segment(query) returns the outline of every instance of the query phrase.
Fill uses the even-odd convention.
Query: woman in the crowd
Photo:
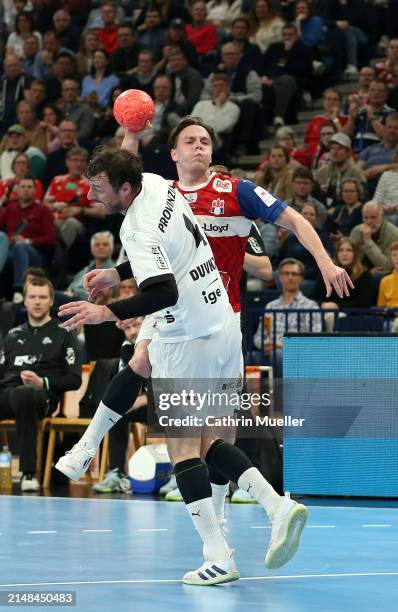
[[[28,155],[20,153],[15,156],[11,166],[14,176],[8,179],[4,179],[0,181],[0,207],[7,204],[9,201],[18,199],[18,195],[17,188],[20,181],[25,178],[31,177],[31,173]],[[35,179],[35,199],[41,201],[44,194],[44,190],[41,182],[37,179]]]
[[[102,49],[97,49],[93,55],[91,74],[86,76],[82,82],[82,89],[81,96],[83,100],[90,98],[92,94],[96,94],[98,104],[103,108],[105,108],[109,101],[112,90],[119,85],[119,78],[110,72],[109,57],[106,51]]]
[[[264,188],[283,200],[289,199],[293,197],[292,176],[294,171],[300,164],[291,158],[286,148],[278,144],[271,147],[268,162],[253,178],[254,183]]]
[[[337,209],[333,216],[334,226],[334,230],[332,234],[332,238],[335,242],[339,242],[343,236],[349,236],[353,228],[362,222],[363,191],[359,181],[353,178],[347,178],[342,181],[340,191],[340,198],[344,205]]]
[[[96,31],[94,30],[88,30],[82,35],[80,48],[75,57],[76,61],[77,72],[80,78],[83,78],[91,72],[93,61],[93,56],[95,52],[102,47],[101,42]]]
[[[308,0],[297,0],[295,7],[295,24],[298,30],[299,40],[307,47],[314,48],[324,40],[324,31],[322,19],[313,13],[312,8],[312,3],[308,2]]]
[[[65,118],[60,108],[55,104],[47,104],[43,109],[43,118],[40,125],[46,129],[47,147],[47,152],[50,153],[58,150],[61,146],[61,141],[59,137],[59,124]]]
[[[267,0],[257,0],[257,1],[249,14],[250,25],[250,42],[258,45],[263,53],[267,50],[270,45],[276,42],[281,42],[282,38],[282,30],[284,23],[283,19],[276,14]]]
[[[24,51],[23,47],[25,39],[32,34],[36,37],[39,43],[40,50],[42,46],[42,35],[36,30],[32,13],[28,11],[22,11],[16,15],[15,22],[15,32],[12,32],[8,37],[6,45],[6,50],[7,54],[11,54],[21,58],[23,57]]]

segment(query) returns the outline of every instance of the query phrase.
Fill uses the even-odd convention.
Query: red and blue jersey
[[[176,181],[175,185],[188,201],[194,214],[207,236],[229,297],[230,302],[235,312],[240,312],[240,294],[239,287],[247,242],[251,229],[253,220],[260,218],[265,221],[273,223],[286,208],[286,204],[261,187],[243,179],[234,179],[218,173],[212,173],[206,183],[194,186],[183,186]]]

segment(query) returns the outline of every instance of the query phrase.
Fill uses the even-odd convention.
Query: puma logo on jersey
[[[228,223],[224,225],[219,225],[211,223],[206,223],[205,221],[203,228],[203,229],[206,233],[209,232],[213,232],[220,233],[227,232],[229,229],[229,225]]]
[[[175,202],[176,194],[175,188],[169,186],[167,196],[165,208],[163,210],[158,224],[158,228],[163,234],[166,227],[167,227],[173,211]]]
[[[192,512],[191,515],[194,516],[201,516],[200,514],[200,510],[196,513]]]
[[[215,262],[214,257],[201,264],[189,272],[190,275],[194,282],[204,277],[211,272],[217,269]]]

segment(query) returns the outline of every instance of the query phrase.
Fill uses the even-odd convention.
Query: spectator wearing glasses
[[[19,184],[22,179],[30,177],[30,164],[28,156],[24,153],[18,153],[14,158],[11,167],[14,177],[7,179],[0,180],[0,207],[7,204],[10,201],[18,199],[18,191],[17,189]],[[35,183],[35,194],[34,196],[35,200],[41,201],[43,197],[44,193],[43,187],[41,183],[38,179],[34,179]]]

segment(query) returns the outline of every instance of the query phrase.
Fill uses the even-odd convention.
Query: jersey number
[[[183,213],[184,221],[185,225],[188,231],[193,235],[195,242],[196,248],[198,248],[201,242],[202,242],[204,246],[208,245],[204,237],[199,228],[196,224],[194,225],[190,219],[184,214]]]

